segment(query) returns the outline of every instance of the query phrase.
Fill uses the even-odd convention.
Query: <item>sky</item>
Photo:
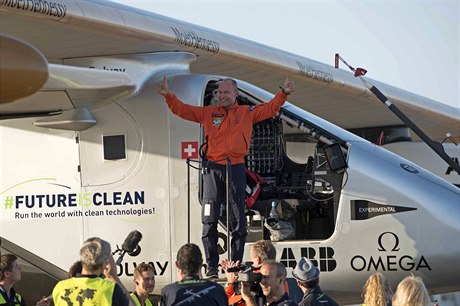
[[[460,107],[460,0],[417,1],[411,0],[373,1],[369,0],[341,1],[326,0],[322,1],[302,0],[293,1],[249,0],[205,0],[198,1],[188,0],[114,0],[117,2],[206,27],[251,40],[334,66],[334,54],[339,53],[351,66],[366,68],[368,77],[452,106]]]

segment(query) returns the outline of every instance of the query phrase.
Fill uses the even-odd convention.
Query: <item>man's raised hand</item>
[[[283,88],[283,92],[288,95],[295,91],[295,85],[294,81],[290,80],[289,77],[287,77],[284,83]]]
[[[157,84],[157,93],[162,95],[164,96],[168,93],[169,89],[167,80],[165,75],[165,77]]]

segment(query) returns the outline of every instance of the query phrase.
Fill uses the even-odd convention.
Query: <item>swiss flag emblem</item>
[[[183,142],[181,143],[182,153],[182,159],[188,159],[186,158],[194,159],[198,159],[198,142],[196,141],[194,142]]]

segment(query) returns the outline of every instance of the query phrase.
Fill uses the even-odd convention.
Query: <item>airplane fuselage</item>
[[[154,84],[165,75],[169,77],[170,89],[181,99],[193,105],[205,104],[218,76],[188,74],[188,54],[158,54],[163,65],[143,69],[144,63],[128,57],[118,58],[128,70],[138,70],[137,78],[145,79],[134,95],[108,101],[84,98],[84,92],[73,92],[75,105],[85,105],[97,122],[90,127],[80,131],[53,128],[53,117],[7,120],[1,121],[3,170],[0,194],[2,203],[1,237],[23,248],[24,254],[31,253],[65,270],[77,259],[79,246],[88,237],[99,236],[109,241],[113,248],[122,242],[127,233],[138,229],[143,235],[140,254],[134,257],[125,256],[117,271],[129,289],[133,289],[132,275],[135,265],[145,260],[155,267],[157,293],[165,285],[175,280],[175,253],[189,239],[200,246],[201,234],[199,187],[201,178],[200,171],[190,169],[190,203],[188,197],[187,157],[198,161],[198,150],[203,138],[201,126],[181,119],[170,112],[162,97],[154,92]],[[320,267],[322,288],[342,302],[358,302],[365,279],[375,271],[383,272],[393,285],[410,273],[421,276],[432,293],[460,290],[455,276],[460,275],[460,267],[453,264],[460,253],[460,245],[452,242],[458,239],[459,189],[415,164],[346,131],[287,102],[280,120],[273,119],[259,129],[268,136],[270,126],[280,127],[284,119],[299,123],[307,132],[309,141],[303,154],[314,157],[313,172],[309,174],[304,164],[292,163],[288,170],[289,152],[272,153],[262,158],[255,143],[249,168],[264,169],[267,177],[274,172],[279,178],[270,178],[281,192],[275,198],[285,203],[283,209],[295,211],[288,220],[295,225],[295,238],[275,243],[278,253],[276,258],[287,266],[289,275],[302,255],[311,259]],[[347,167],[332,171],[323,151],[333,143],[338,143],[345,155]],[[241,80],[239,90],[251,101],[269,99],[271,95]],[[110,58],[71,59],[66,63],[93,69],[115,60]],[[227,256],[226,229],[221,223],[219,241],[222,259]],[[301,189],[290,177],[293,173],[304,178]],[[174,71],[164,70],[169,64],[176,64]],[[74,126],[71,122],[60,123],[59,127]],[[263,138],[258,134],[253,134],[254,143]],[[245,250],[246,258],[251,245],[249,241]],[[278,132],[271,141],[285,134]],[[177,62],[178,56],[185,59],[181,64]],[[53,248],[46,245],[49,240],[53,241]],[[262,218],[266,212],[261,208]]]

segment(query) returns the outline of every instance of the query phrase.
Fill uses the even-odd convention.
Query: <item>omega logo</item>
[[[424,268],[430,270],[432,270],[423,255],[419,258],[414,258],[410,255],[398,254],[400,250],[399,245],[399,238],[394,232],[385,232],[380,234],[377,240],[378,247],[377,250],[381,252],[393,252],[392,255],[388,255],[384,254],[380,256],[376,257],[371,256],[367,258],[361,255],[356,255],[351,259],[350,264],[353,270],[358,271],[375,271],[379,270],[386,271],[396,271],[400,270],[407,271],[417,271]],[[394,252],[397,252],[394,256]]]
[[[377,249],[380,251],[387,251],[384,247],[382,243],[382,238],[385,234],[389,234],[394,237],[395,242],[394,247],[390,250],[393,251],[399,251],[399,247],[398,249],[399,243],[399,239],[397,235],[391,232],[384,232],[379,236],[378,241],[379,248]]]

